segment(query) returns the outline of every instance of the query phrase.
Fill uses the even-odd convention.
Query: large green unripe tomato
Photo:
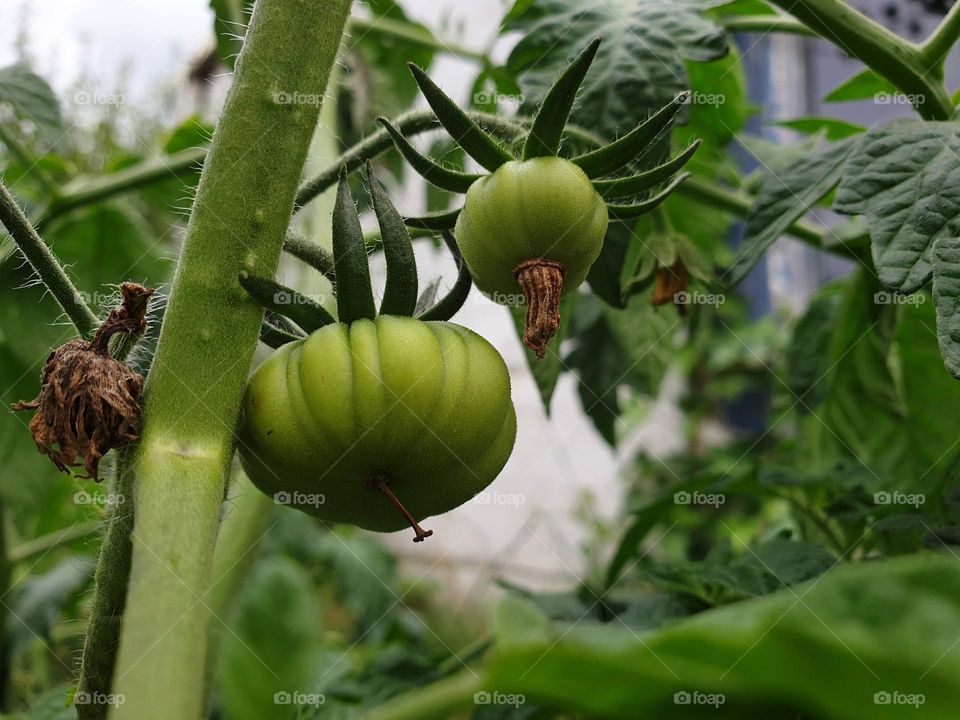
[[[585,280],[590,268],[600,254],[608,223],[608,208],[582,169],[567,160],[557,157],[537,157],[528,160],[504,162],[493,174],[482,177],[470,186],[455,231],[461,251],[479,289],[501,304],[518,304],[525,295],[529,314],[552,313],[556,307],[533,307],[537,304],[554,305],[560,294],[574,290]]]
[[[516,421],[506,366],[497,351],[478,334],[449,322],[425,322],[405,317],[384,316],[322,327],[304,340],[288,343],[272,354],[254,373],[246,391],[240,439],[240,457],[250,478],[262,491],[322,519],[389,533],[408,525],[402,512],[409,511],[418,540],[426,536],[415,522],[462,505],[492,482],[505,464],[515,443]]]

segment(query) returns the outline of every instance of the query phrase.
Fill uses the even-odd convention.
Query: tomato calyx
[[[367,479],[367,483],[373,488],[383,493],[396,510],[405,518],[415,532],[414,543],[420,542],[433,535],[433,530],[424,530],[413,516],[391,490],[389,482],[389,476],[385,473],[381,472],[377,472],[370,475]]]
[[[558,332],[560,325],[559,306],[563,288],[564,268],[562,264],[541,258],[524,261],[514,269],[514,275],[524,294],[527,305],[523,343],[541,360],[544,356],[549,342]]]
[[[122,447],[139,439],[140,411],[143,378],[114,355],[122,357],[145,331],[147,306],[153,290],[133,283],[124,283],[121,287],[122,301],[101,325],[91,340],[74,339],[53,351],[45,363],[40,394],[33,401],[20,401],[12,405],[13,411],[36,411],[29,424],[38,451],[47,455],[59,470],[69,473],[79,457],[89,478],[99,482],[99,460],[111,449]]]

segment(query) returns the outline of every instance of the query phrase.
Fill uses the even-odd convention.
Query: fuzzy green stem
[[[402,694],[373,709],[366,717],[367,720],[446,720],[458,712],[465,712],[474,707],[474,694],[482,689],[482,683],[475,673],[468,669],[460,673],[440,680],[424,687]]]
[[[485,52],[471,50],[456,44],[437,39],[428,31],[406,22],[398,21],[382,16],[372,19],[351,16],[349,20],[349,29],[352,34],[362,36],[369,33],[390,36],[417,44],[423,47],[450,54],[459,57],[485,63],[490,62]]]
[[[43,241],[3,183],[0,181],[0,221],[6,228],[25,257],[46,287],[72,322],[81,336],[87,336],[98,323],[97,317],[84,302],[80,294],[59,263],[51,250]]]
[[[148,160],[132,165],[117,172],[94,178],[78,178],[61,187],[55,194],[42,216],[42,222],[46,223],[58,216],[76,208],[93,204],[114,196],[139,188],[174,178],[196,173],[208,152],[206,147],[186,150],[167,156]]]
[[[237,63],[234,78],[203,169],[150,375],[146,382],[142,440],[132,453],[137,524],[133,537],[133,565],[114,690],[126,700],[111,710],[112,720],[196,720],[202,716],[206,637],[210,611],[203,596],[209,588],[220,509],[234,444],[234,429],[263,314],[236,280],[241,271],[273,277],[294,204],[295,194],[350,7],[350,0],[257,0]],[[313,100],[305,103],[283,103],[277,99],[292,96]]]
[[[960,3],[954,2],[946,15],[928,38],[920,47],[920,53],[927,67],[942,79],[945,60],[948,54],[960,36]]]
[[[8,557],[11,565],[30,561],[61,547],[67,546],[79,540],[86,538],[97,531],[103,525],[99,520],[87,523],[80,524],[64,530],[58,530],[25,542],[10,549]]]
[[[792,17],[781,15],[749,15],[745,16],[720,16],[715,18],[728,32],[752,32],[765,34],[775,32],[808,36],[816,36],[815,32],[801,22]]]
[[[345,152],[329,167],[302,186],[297,196],[297,206],[301,207],[309,203],[312,199],[337,183],[341,167],[345,165],[349,173],[358,168],[365,162],[376,157],[394,146],[389,133],[384,129],[379,129]],[[475,122],[488,129],[493,135],[506,140],[515,140],[524,134],[525,130],[520,125],[496,115],[469,111],[468,116]],[[436,116],[432,111],[416,111],[402,115],[390,123],[405,136],[411,136],[439,128]]]
[[[131,538],[134,528],[133,475],[120,466],[112,486],[112,505],[94,577],[94,592],[82,655],[78,691],[93,696],[104,697],[110,693],[126,598],[131,561]],[[109,707],[104,703],[76,704],[78,720],[100,720],[106,717]]]
[[[819,35],[862,62],[879,75],[887,79],[906,95],[916,98],[915,108],[922,117],[929,120],[947,120],[952,116],[953,108],[950,98],[937,74],[930,71],[919,48],[896,35],[840,0],[771,0],[774,4],[791,14]]]

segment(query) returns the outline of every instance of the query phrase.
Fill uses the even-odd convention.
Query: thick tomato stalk
[[[490,175],[482,177],[470,186],[454,230],[461,250],[479,289],[500,304],[528,304],[524,342],[531,348],[544,349],[559,327],[558,303],[561,295],[580,286],[601,251],[608,224],[607,206],[584,171],[569,161],[558,157],[538,157],[527,160],[506,162]]]
[[[255,372],[246,391],[239,453],[249,477],[262,491],[326,521],[352,524],[369,530],[391,532],[412,524],[418,541],[429,535],[417,522],[460,506],[488,486],[503,468],[515,444],[516,420],[506,365],[489,342],[466,328],[448,322],[427,322],[405,317],[383,316],[327,326],[274,352]]]

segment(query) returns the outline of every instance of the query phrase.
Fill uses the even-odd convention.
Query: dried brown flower
[[[98,462],[109,450],[121,447],[139,439],[140,411],[143,378],[109,353],[110,338],[121,333],[134,336],[141,335],[146,326],[145,317],[148,299],[154,290],[131,283],[121,285],[122,303],[110,313],[91,341],[75,339],[58,348],[49,355],[44,368],[40,395],[34,401],[14,403],[14,411],[37,410],[29,425],[39,451],[48,455],[57,468],[67,473],[80,457],[88,477],[98,480]]]

